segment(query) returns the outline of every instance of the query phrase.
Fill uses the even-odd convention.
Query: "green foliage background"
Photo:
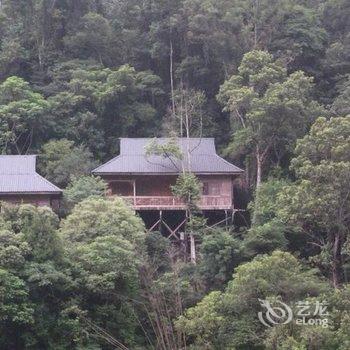
[[[349,272],[350,180],[350,8],[348,0],[31,0],[2,0],[0,7],[0,154],[39,154],[39,173],[65,190],[61,219],[49,209],[29,206],[3,207],[0,214],[0,348],[5,350],[128,349],[223,349],[227,350],[294,349],[348,350],[350,346]],[[239,227],[210,229],[195,211],[190,230],[198,242],[197,266],[180,260],[174,248],[161,234],[147,235],[141,220],[122,200],[105,200],[106,183],[90,175],[90,170],[118,153],[118,137],[180,136],[177,112],[183,114],[185,105],[190,109],[191,135],[215,137],[219,153],[245,170],[241,192],[250,203]],[[329,327],[299,328],[289,324],[265,329],[256,318],[259,307],[258,298],[291,303],[326,299],[329,304]],[[189,173],[181,176],[173,191],[194,206],[201,189],[197,179]],[[180,155],[171,141],[166,147],[151,146],[150,153]]]

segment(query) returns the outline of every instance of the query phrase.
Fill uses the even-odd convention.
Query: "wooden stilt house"
[[[122,138],[120,142],[120,155],[114,158],[108,162],[93,170],[93,174],[98,175],[107,181],[109,186],[109,194],[123,197],[129,201],[136,210],[184,210],[184,202],[172,194],[171,186],[175,184],[177,176],[181,173],[183,165],[187,167],[187,161],[167,158],[161,155],[146,155],[146,148],[152,139],[140,138],[135,139],[129,138]],[[183,155],[187,153],[187,143],[190,143],[189,147],[191,160],[191,169],[185,169],[195,173],[202,183],[202,192],[198,207],[203,210],[218,210],[233,209],[233,181],[244,171],[218,156],[215,149],[214,139],[208,138],[191,138],[190,140],[184,139],[177,140]],[[160,144],[165,143],[168,139],[156,139]]]
[[[177,211],[185,211],[184,201],[174,196],[170,187],[175,184],[178,176],[184,169],[193,172],[199,179],[202,184],[202,191],[198,206],[204,212],[216,211],[231,212],[235,210],[234,204],[233,191],[234,182],[243,170],[221,158],[216,152],[214,138],[206,138],[176,139],[175,141],[185,158],[190,154],[190,162],[185,159],[180,159],[158,155],[147,155],[147,146],[152,140],[160,145],[168,143],[169,139],[124,138],[120,139],[120,154],[108,162],[93,170],[93,174],[101,176],[108,183],[110,196],[119,196],[125,198],[137,212],[158,212],[163,218],[165,213],[172,213],[173,218]],[[187,168],[190,163],[190,169]]]

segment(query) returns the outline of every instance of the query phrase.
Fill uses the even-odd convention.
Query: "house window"
[[[122,196],[133,196],[134,194],[134,190],[133,183],[129,181],[114,181],[110,183],[110,188],[113,195]]]
[[[203,190],[203,195],[209,195],[209,183],[207,182],[203,182],[203,187],[202,192]]]
[[[210,190],[209,188],[210,195],[220,195],[221,191],[221,183],[217,182],[212,182],[210,185]]]
[[[202,192],[204,196],[213,196],[220,195],[221,193],[221,183],[216,181],[212,181],[214,182],[203,182],[203,188]]]

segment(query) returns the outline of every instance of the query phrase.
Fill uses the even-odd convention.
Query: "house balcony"
[[[182,199],[172,196],[121,196],[124,200],[132,206],[134,210],[185,210],[186,206],[184,201]],[[232,198],[231,196],[217,195],[210,195],[206,196],[202,196],[197,204],[198,208],[202,210],[224,210],[233,209]]]

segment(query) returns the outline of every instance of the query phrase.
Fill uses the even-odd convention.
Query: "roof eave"
[[[0,196],[5,195],[62,195],[62,191],[13,191],[9,192],[0,192]]]
[[[92,171],[93,175],[101,176],[106,175],[152,175],[156,176],[163,175],[178,175],[182,173],[180,172],[96,172]],[[218,172],[220,171],[214,172],[193,172],[194,174],[199,175],[239,175],[245,172],[241,170],[239,171],[232,171],[226,172],[228,171]]]

